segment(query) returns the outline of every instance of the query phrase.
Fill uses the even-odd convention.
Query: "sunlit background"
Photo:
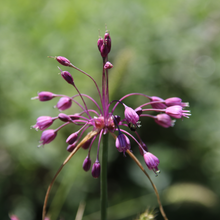
[[[32,99],[39,91],[45,91],[72,96],[77,92],[58,75],[57,61],[46,57],[60,55],[69,58],[72,63],[90,74],[101,84],[102,60],[96,45],[99,34],[104,35],[106,24],[112,39],[112,49],[108,60],[115,66],[110,72],[110,81],[111,99],[118,99],[127,93],[138,92],[165,98],[176,96],[181,97],[184,102],[189,102],[192,115],[190,119],[177,120],[175,127],[166,129],[159,126],[152,120],[143,118],[139,131],[150,151],[159,158],[161,174],[156,178],[151,170],[150,175],[158,188],[168,218],[181,220],[208,219],[216,220],[220,218],[220,102],[219,98],[220,92],[220,2],[215,0],[156,0],[83,1],[65,0],[40,0],[36,1],[24,0],[9,0],[0,2],[0,151],[0,219],[9,219],[9,214],[15,214],[22,220],[35,220],[40,219],[46,189],[60,165],[68,155],[65,141],[69,134],[75,131],[75,127],[71,126],[62,130],[54,141],[43,148],[37,148],[41,133],[29,128],[36,123],[36,118],[42,115],[56,116],[59,112],[53,108],[58,99],[43,103]],[[134,219],[148,208],[155,208],[157,215],[156,219],[161,220],[155,195],[149,182],[130,157],[125,157],[115,149],[114,140],[110,138],[109,143],[108,189],[109,195],[109,220],[119,219],[123,220]],[[84,220],[99,219],[100,214],[99,189],[99,179],[94,179],[90,172],[86,173],[82,168],[82,163],[88,152],[81,149],[65,167],[57,179],[50,195],[48,212],[53,220],[61,218],[65,220],[74,219],[80,203],[85,202]],[[93,98],[98,99],[95,87],[91,80],[75,70],[62,68],[70,71],[80,92],[90,94]],[[133,97],[126,100],[126,104],[134,108],[143,103],[145,99]],[[144,165],[143,159],[139,154],[137,145],[132,141],[132,150]],[[95,160],[97,142],[95,142],[92,153]],[[118,108],[118,114],[123,114],[123,108]],[[73,107],[70,112],[75,113],[78,109]],[[53,128],[59,127],[58,121]]]

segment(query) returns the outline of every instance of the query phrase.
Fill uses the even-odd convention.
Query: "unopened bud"
[[[70,66],[71,64],[71,62],[66,58],[62,56],[59,56],[55,57],[57,61],[61,64],[65,66]]]

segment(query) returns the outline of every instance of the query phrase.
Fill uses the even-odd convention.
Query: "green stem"
[[[102,155],[101,172],[101,220],[107,220],[107,171],[108,153],[108,133],[104,135],[103,136],[103,140]]]

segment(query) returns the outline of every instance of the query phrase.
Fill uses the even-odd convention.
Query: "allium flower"
[[[67,145],[67,151],[71,152],[69,156],[64,162],[61,168],[66,164],[71,156],[81,147],[89,152],[83,163],[83,168],[86,172],[91,168],[92,159],[94,162],[92,168],[92,176],[97,179],[100,175],[101,169],[101,165],[99,161],[99,150],[102,137],[108,133],[112,134],[115,139],[115,146],[118,151],[131,156],[131,146],[130,139],[134,140],[149,170],[153,170],[156,174],[159,173],[158,167],[159,163],[159,159],[148,151],[146,144],[142,140],[138,132],[140,128],[140,122],[143,117],[154,119],[156,123],[165,128],[171,127],[175,124],[172,118],[180,118],[184,117],[188,118],[190,115],[190,110],[184,110],[185,107],[188,107],[188,103],[183,103],[180,98],[174,97],[165,99],[155,96],[150,96],[140,93],[128,93],[119,100],[109,101],[108,71],[114,66],[108,60],[108,55],[111,49],[111,39],[110,34],[106,32],[103,38],[98,38],[97,46],[103,61],[102,72],[102,85],[101,90],[98,86],[97,82],[87,73],[73,65],[67,58],[60,56],[54,57],[61,65],[72,68],[78,71],[91,79],[94,84],[98,94],[99,100],[95,100],[91,96],[80,92],[70,72],[60,69],[62,78],[75,89],[76,93],[71,97],[64,95],[56,94],[45,91],[39,93],[34,99],[38,99],[43,102],[56,98],[60,98],[55,107],[60,111],[64,111],[70,108],[73,104],[79,107],[81,111],[68,115],[60,112],[57,117],[41,116],[37,119],[37,123],[33,127],[37,129],[43,130],[40,141],[40,145],[48,144],[54,140],[60,130],[67,125],[72,124],[80,127],[77,131],[71,132],[66,140]],[[132,96],[142,96],[146,99],[144,103],[134,108],[128,107],[125,102],[127,98]],[[95,160],[90,158],[90,152],[96,138],[98,138],[97,156]],[[124,114],[120,116],[115,114],[115,109],[120,103],[125,107]],[[55,120],[59,120],[63,123],[59,128],[45,130],[52,125]],[[88,108],[85,99],[89,99],[96,107],[95,109]],[[45,215],[46,205],[44,205],[43,216]],[[147,112],[155,112],[155,114],[144,114]],[[81,102],[77,101],[79,97]],[[127,131],[129,127],[131,131]],[[99,106],[98,102],[102,103]],[[157,188],[153,186],[155,190]]]
[[[82,127],[77,131],[76,131],[67,138],[66,143],[68,144],[67,151],[72,152],[88,129],[91,128],[96,134],[83,143],[82,148],[89,149],[88,155],[83,164],[84,170],[88,170],[91,164],[90,153],[91,148],[95,139],[99,136],[97,157],[92,169],[92,175],[96,178],[99,176],[100,168],[101,167],[98,159],[99,155],[99,148],[102,135],[108,133],[118,133],[115,143],[115,146],[117,150],[125,155],[126,151],[131,149],[131,146],[129,138],[132,138],[136,142],[148,168],[156,172],[159,161],[155,159],[156,157],[149,153],[145,143],[142,140],[138,133],[141,118],[146,117],[153,118],[158,125],[167,128],[173,126],[174,122],[171,117],[175,118],[190,117],[189,110],[183,110],[183,108],[188,106],[188,103],[183,103],[181,99],[177,97],[174,97],[165,99],[155,96],[150,96],[139,93],[131,93],[126,95],[119,100],[110,102],[109,100],[108,79],[108,70],[114,66],[108,61],[108,54],[111,49],[111,39],[110,34],[106,31],[104,38],[105,39],[99,38],[97,43],[102,59],[103,57],[102,80],[102,89],[100,90],[95,80],[87,73],[74,66],[67,58],[60,56],[54,57],[61,65],[71,67],[77,70],[91,79],[95,85],[101,102],[101,106],[90,96],[86,94],[82,94],[78,89],[71,74],[67,71],[63,71],[58,67],[64,80],[75,88],[78,93],[71,97],[64,95],[60,95],[44,91],[39,93],[38,96],[33,98],[42,101],[48,101],[56,97],[60,97],[59,101],[57,102],[56,107],[60,112],[70,108],[73,103],[81,108],[81,112],[76,113],[72,115],[68,115],[61,113],[56,117],[42,116],[37,119],[37,123],[33,127],[37,129],[44,130],[41,137],[41,145],[47,144],[54,140],[59,130],[65,126],[72,123]],[[134,109],[125,105],[125,99],[131,96],[144,96],[148,101]],[[54,130],[52,129],[46,130],[57,118],[65,124]],[[115,115],[114,112],[119,103],[125,107],[124,116]],[[88,109],[85,99],[88,99],[94,103],[97,109]],[[157,113],[162,113],[157,115],[143,114],[147,111],[153,111]],[[137,137],[122,128],[130,127],[131,132],[132,130]],[[82,104],[74,99],[78,97],[82,98]],[[110,111],[110,105],[115,102],[115,104]]]

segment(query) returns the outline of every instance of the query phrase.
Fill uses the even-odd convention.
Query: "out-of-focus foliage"
[[[65,138],[74,131],[74,126],[59,133],[55,141],[43,148],[37,148],[40,133],[30,129],[38,116],[47,115],[55,116],[59,113],[53,107],[57,100],[43,103],[29,100],[41,90],[70,95],[77,93],[58,75],[57,62],[47,56],[61,55],[70,59],[72,63],[90,74],[101,84],[101,60],[96,44],[99,33],[104,34],[106,24],[112,38],[112,50],[108,58],[114,67],[110,72],[111,99],[117,99],[129,92],[138,92],[165,98],[177,96],[190,103],[192,114],[191,119],[178,120],[173,128],[165,129],[160,127],[151,120],[143,119],[140,131],[151,152],[159,157],[161,173],[157,178],[151,173],[152,178],[161,193],[165,211],[170,219],[201,219],[219,219],[220,173],[220,46],[219,36],[220,32],[220,2],[215,0],[181,0],[157,1],[150,0],[90,1],[59,0],[35,1],[23,0],[17,1],[9,0],[0,2],[0,120],[0,219],[8,219],[9,213],[15,214],[22,220],[31,220],[40,219],[43,201],[46,189],[56,171],[67,156]],[[157,207],[157,203],[149,182],[130,158],[118,153],[114,145],[114,141],[110,139],[109,160],[109,219],[138,219],[138,214],[150,207]],[[99,179],[93,179],[90,173],[85,173],[82,169],[82,163],[87,154],[84,150],[80,150],[65,167],[54,185],[49,201],[51,219],[74,219],[80,201],[86,201],[84,220],[99,219]],[[75,70],[69,70],[81,92],[89,94],[98,99],[97,93],[91,81]],[[134,108],[141,104],[142,98],[133,98],[126,99],[126,104]],[[132,142],[132,150],[138,155],[137,146]],[[156,219],[163,219],[158,212]],[[95,143],[92,154],[96,154]],[[142,163],[143,159],[138,157]]]

